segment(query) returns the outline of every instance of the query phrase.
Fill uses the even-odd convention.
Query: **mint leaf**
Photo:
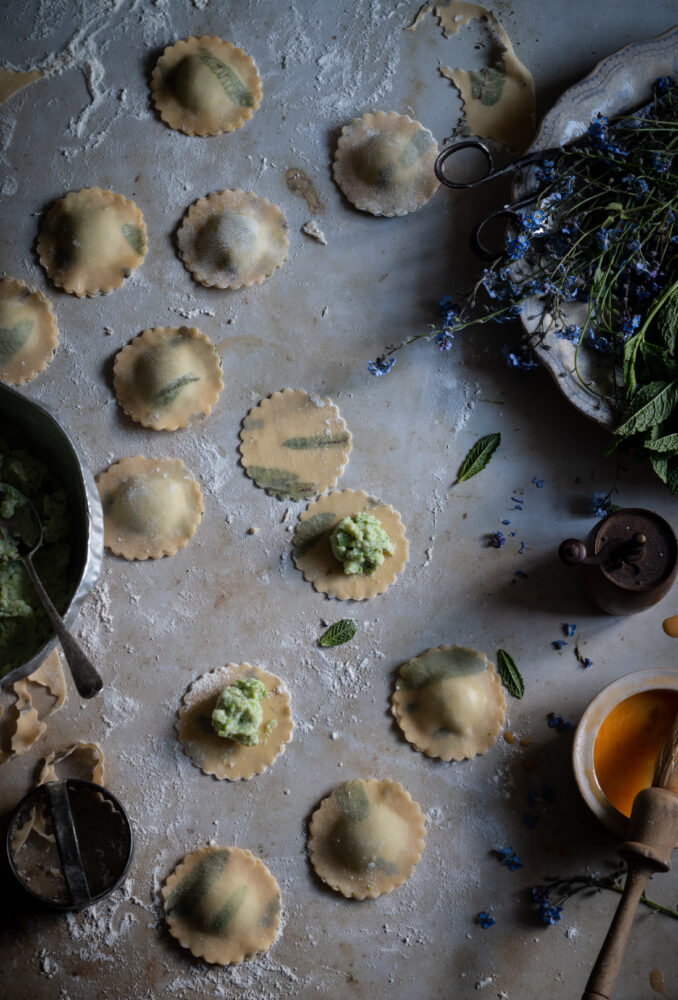
[[[330,626],[319,640],[320,647],[334,647],[345,643],[351,640],[354,636],[357,630],[357,622],[351,619],[342,619]]]
[[[668,418],[678,402],[678,381],[674,380],[669,382],[663,381],[656,381],[644,386],[636,393],[631,406],[631,413],[626,419],[615,431],[616,437],[626,437],[646,430]]]
[[[661,452],[674,453],[678,452],[678,432],[667,435],[650,440],[644,442],[644,447],[650,451]]]
[[[468,452],[459,470],[457,478],[457,484],[466,481],[479,473],[486,467],[502,440],[499,432],[486,435],[478,440]]]
[[[510,654],[504,650],[499,649],[497,655],[497,666],[500,677],[505,687],[510,694],[517,699],[521,699],[524,694],[524,682],[516,664]]]

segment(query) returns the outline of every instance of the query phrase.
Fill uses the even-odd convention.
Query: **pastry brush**
[[[671,853],[678,844],[678,715],[663,743],[656,760],[651,787],[641,790],[634,800],[627,833],[628,839],[618,847],[618,853],[627,862],[628,872],[622,896],[608,932],[586,986],[582,1000],[610,1000],[637,907],[648,880],[655,873],[668,871],[671,866]]]

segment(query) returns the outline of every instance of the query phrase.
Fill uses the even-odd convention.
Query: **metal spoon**
[[[18,523],[18,512],[8,518],[0,518],[0,530],[8,533],[14,542],[28,574],[61,645],[76,687],[80,696],[87,699],[96,695],[103,688],[103,682],[97,670],[66,627],[62,618],[54,606],[37,573],[31,559],[43,541],[43,530],[39,515],[33,504],[17,488],[0,482],[0,495],[4,492],[11,491],[22,503],[20,510],[27,510],[30,514],[33,524],[35,540],[32,545],[27,542]]]

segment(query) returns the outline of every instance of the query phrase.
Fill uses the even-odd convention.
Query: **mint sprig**
[[[501,439],[500,433],[496,432],[484,436],[477,441],[468,452],[459,470],[456,483],[467,481],[479,473],[486,467],[500,443]]]
[[[343,644],[351,640],[354,636],[357,630],[357,622],[351,619],[343,619],[330,626],[319,640],[320,647],[331,647]]]
[[[518,668],[510,654],[504,650],[500,649],[497,654],[497,666],[500,677],[507,691],[515,698],[520,699],[523,697],[525,688],[523,679]]]

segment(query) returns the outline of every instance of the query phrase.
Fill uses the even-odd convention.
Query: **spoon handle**
[[[30,556],[26,555],[23,559],[24,564],[37,593],[60,642],[77,690],[82,698],[88,699],[96,695],[103,688],[103,682],[98,672],[69,631],[53,604],[34,567]]]

